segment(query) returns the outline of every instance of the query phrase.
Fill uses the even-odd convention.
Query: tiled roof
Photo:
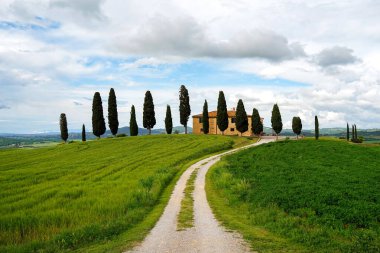
[[[208,113],[209,118],[216,118],[217,114],[217,111],[212,111]],[[232,110],[228,111],[227,110],[228,116],[229,117],[236,117],[236,111]],[[198,115],[194,115],[191,117],[196,118],[201,118],[202,116],[202,114],[196,114]],[[251,115],[246,115],[249,117],[251,117]]]

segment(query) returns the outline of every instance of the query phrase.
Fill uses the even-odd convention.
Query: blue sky
[[[362,128],[380,127],[380,107],[378,100],[380,93],[380,54],[378,47],[380,32],[377,28],[379,21],[380,4],[375,1],[339,1],[319,0],[311,2],[294,0],[276,1],[199,1],[162,1],[157,5],[155,1],[87,0],[68,1],[62,0],[5,0],[0,2],[0,95],[0,132],[30,133],[59,130],[58,119],[61,112],[66,112],[70,129],[79,129],[83,123],[91,130],[91,100],[95,91],[101,92],[105,113],[109,88],[115,88],[118,101],[121,126],[128,125],[131,105],[135,105],[138,123],[141,127],[143,97],[146,90],[151,90],[156,105],[157,127],[163,127],[166,104],[171,105],[175,125],[179,125],[178,112],[178,89],[183,83],[188,88],[191,99],[192,114],[200,114],[204,99],[208,100],[211,109],[215,108],[219,90],[224,90],[229,108],[236,107],[237,99],[242,99],[249,114],[255,106],[265,119],[264,124],[270,127],[270,114],[274,102],[279,104],[285,127],[290,128],[292,116],[300,116],[305,128],[312,128],[314,115],[318,115],[321,127],[344,127],[346,122],[355,123]]]

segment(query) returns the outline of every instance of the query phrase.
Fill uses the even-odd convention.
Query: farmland
[[[261,252],[380,252],[380,145],[360,145],[350,144],[343,141],[321,140],[303,140],[301,141],[284,141],[265,145],[240,152],[224,158],[208,172],[206,188],[208,198],[217,218],[229,228],[238,230],[251,244],[252,248]]]
[[[165,135],[105,139],[83,143],[77,142],[38,149],[13,149],[0,151],[0,252],[23,252],[42,251],[47,252],[68,251],[121,251],[135,240],[141,240],[159,217],[167,201],[176,179],[188,165],[206,155],[230,148],[234,145],[240,145],[250,141],[244,138],[235,138],[219,136]]]

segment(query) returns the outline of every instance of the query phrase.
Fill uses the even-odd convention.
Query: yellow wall
[[[240,132],[237,131],[235,123],[232,123],[232,119],[231,117],[228,119],[229,123],[228,127],[224,132],[225,135],[240,135]],[[209,118],[209,134],[222,134],[222,133],[218,127],[217,128],[216,118]],[[193,134],[203,134],[203,131],[200,130],[203,128],[203,124],[199,122],[199,118],[195,117],[197,118],[193,118]],[[246,136],[250,136],[252,135],[251,126],[251,117],[248,117],[248,130],[241,135]],[[232,132],[232,128],[234,129]]]

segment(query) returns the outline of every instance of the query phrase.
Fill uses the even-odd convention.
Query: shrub
[[[115,136],[119,138],[120,137],[126,137],[127,135],[128,134],[120,133],[122,134],[118,134]]]

